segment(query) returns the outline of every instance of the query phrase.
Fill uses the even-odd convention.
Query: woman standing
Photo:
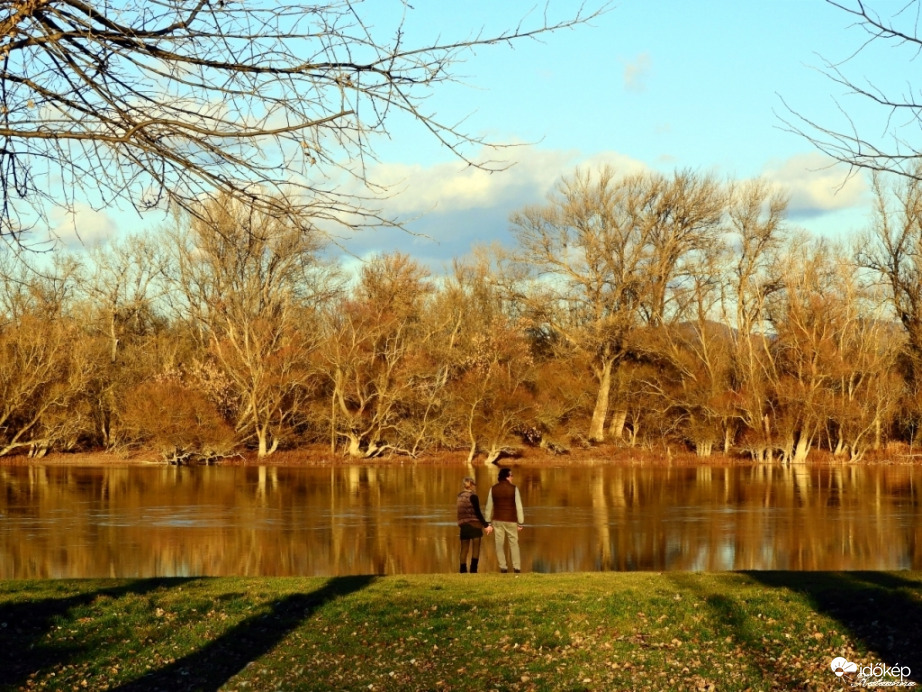
[[[471,554],[470,573],[477,573],[482,536],[484,536],[484,527],[488,536],[492,530],[482,514],[478,497],[475,493],[476,487],[476,480],[471,477],[465,477],[462,482],[462,490],[457,497],[457,520],[460,530],[460,573],[468,573],[467,557],[470,549]]]

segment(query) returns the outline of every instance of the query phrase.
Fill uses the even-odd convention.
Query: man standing
[[[486,521],[493,527],[497,557],[501,573],[508,573],[508,568],[505,547],[507,542],[510,550],[513,571],[518,574],[521,570],[521,562],[518,538],[518,532],[524,528],[524,512],[518,488],[510,482],[512,470],[508,468],[502,468],[499,473],[499,481],[490,489],[484,513]]]

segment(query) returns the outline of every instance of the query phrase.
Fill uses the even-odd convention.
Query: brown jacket
[[[503,480],[492,486],[487,502],[485,514],[487,521],[495,521],[510,522],[524,524],[524,514],[519,493],[517,487],[507,480]]]
[[[463,524],[472,524],[476,526],[485,526],[487,523],[481,511],[478,497],[470,491],[465,490],[459,493],[457,497],[457,522],[459,526]]]

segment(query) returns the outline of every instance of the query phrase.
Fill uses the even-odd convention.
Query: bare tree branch
[[[892,88],[879,85],[868,79],[858,79],[852,76],[849,69],[862,54],[883,47],[888,50],[911,49],[910,62],[922,52],[922,36],[919,31],[919,16],[922,5],[918,0],[912,0],[896,5],[892,15],[882,17],[872,6],[873,2],[861,0],[825,0],[831,5],[854,18],[853,28],[863,32],[864,37],[859,46],[843,60],[835,62],[826,59],[819,69],[830,80],[844,89],[846,97],[856,97],[863,104],[869,105],[881,117],[877,133],[869,132],[870,127],[859,128],[849,111],[838,99],[835,103],[844,120],[844,125],[819,122],[781,99],[786,115],[779,117],[787,130],[804,138],[823,153],[835,160],[849,165],[853,173],[859,170],[894,173],[916,179],[922,174],[922,145],[915,143],[922,128],[922,106],[917,89],[910,83],[906,85],[904,93],[896,93]]]
[[[375,210],[372,198],[382,191],[366,174],[368,159],[374,160],[374,138],[388,134],[395,116],[410,117],[451,152],[472,165],[485,166],[469,153],[486,142],[422,108],[426,98],[442,83],[456,79],[452,69],[461,58],[481,47],[537,38],[547,33],[585,24],[608,9],[604,1],[594,8],[582,6],[563,20],[544,19],[492,35],[480,33],[466,39],[407,46],[404,26],[414,9],[404,0],[395,0],[402,14],[390,28],[374,27],[363,4],[352,0],[330,0],[314,5],[263,0],[1,0],[0,15],[0,234],[20,242],[29,230],[47,221],[51,208],[69,208],[86,198],[96,210],[127,200],[137,211],[174,205],[198,215],[203,198],[226,193],[264,213],[313,220],[312,224],[357,226],[392,223]],[[358,180],[369,190],[366,198],[343,192],[343,181]]]

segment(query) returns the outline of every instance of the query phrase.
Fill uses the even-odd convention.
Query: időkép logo
[[[852,681],[852,687],[913,687],[917,683],[906,679],[911,673],[910,667],[897,664],[891,666],[881,663],[861,666],[842,657],[835,657],[829,665],[836,676]]]

